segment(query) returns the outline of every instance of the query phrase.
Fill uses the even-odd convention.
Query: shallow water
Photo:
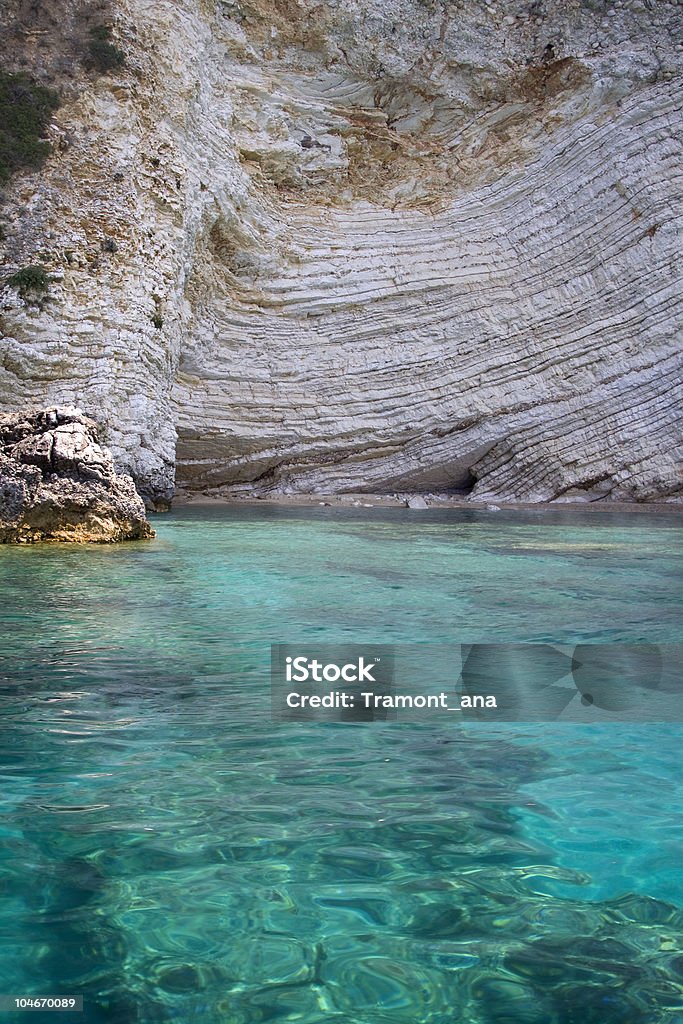
[[[681,642],[682,534],[674,516],[341,509],[256,508],[190,508],[156,519],[157,541],[111,547],[47,546],[1,550],[0,773],[2,777],[0,994],[83,994],[86,1012],[55,1018],[91,1022],[205,1021],[209,1024],[272,1022],[539,1024],[683,1024],[683,807],[680,796],[682,725],[459,725],[450,721],[353,724],[274,723],[269,716],[269,644],[273,642]]]

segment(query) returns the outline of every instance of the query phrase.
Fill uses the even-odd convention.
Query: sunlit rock
[[[420,0],[165,2],[113,0],[111,20],[126,65],[98,78],[69,57],[80,9],[74,0],[57,0],[33,15],[41,51],[22,28],[6,32],[5,59],[18,68],[47,68],[63,99],[53,119],[53,154],[40,172],[20,175],[8,185],[4,240],[10,271],[41,262],[50,276],[50,295],[39,306],[4,288],[0,407],[75,403],[104,424],[117,467],[132,474],[149,502],[169,500],[176,472],[183,489],[259,495],[305,492],[452,492],[483,502],[681,498],[681,352],[679,168],[682,162],[679,10],[673,3],[611,5],[599,0],[491,5]],[[12,1],[0,16],[4,28],[20,5]]]
[[[0,416],[0,543],[28,543],[41,541],[90,542],[110,542],[148,538],[155,535],[146,518],[144,505],[130,476],[116,474],[110,452],[98,442],[96,424],[74,408],[56,408],[37,412]]]

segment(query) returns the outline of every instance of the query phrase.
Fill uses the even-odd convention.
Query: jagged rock
[[[144,505],[130,476],[116,474],[110,452],[98,442],[97,425],[78,409],[63,407],[34,412],[0,415],[0,543],[27,543],[39,541],[108,542],[148,538],[155,535],[146,518]]]
[[[424,498],[418,495],[416,495],[408,498],[406,502],[406,506],[411,509],[427,509],[428,505]]]

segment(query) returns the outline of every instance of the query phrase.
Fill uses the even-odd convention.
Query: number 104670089
[[[20,995],[0,995],[0,1012],[28,1010],[53,1011],[64,1011],[79,1012],[83,1010],[83,997],[62,995],[48,996]]]

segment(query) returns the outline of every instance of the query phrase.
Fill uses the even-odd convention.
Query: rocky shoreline
[[[615,501],[658,502],[681,496],[682,370],[680,280],[681,4],[650,0],[438,3],[433,0],[170,3],[114,0],[98,14],[72,0],[43,4],[13,1],[0,6],[4,69],[25,91],[49,86],[61,99],[46,129],[50,153],[39,169],[18,171],[3,187],[1,410],[75,404],[105,426],[115,465],[132,476],[150,508],[169,502],[176,481],[188,491],[242,491],[248,497],[286,492],[462,492],[476,502]],[[99,17],[121,57],[101,76],[73,50]]]
[[[146,517],[145,507],[130,476],[116,473],[111,453],[100,442],[97,424],[74,407],[55,407],[38,411],[22,412],[0,416],[0,543],[33,543],[42,541],[107,543],[152,538],[155,534]]]
[[[97,424],[75,407],[54,407],[0,416],[0,543],[22,544],[39,542],[106,543],[152,538],[155,534],[147,519],[145,505],[130,476],[116,472],[111,452],[103,445]],[[493,512],[516,510],[550,511],[579,510],[583,512],[672,513],[680,509],[680,502],[635,503],[604,500],[564,500],[537,503],[523,502],[488,503],[474,501],[466,496],[434,493],[324,493],[268,494],[192,492],[178,488],[172,502],[175,507],[197,506],[262,505],[363,509],[382,508],[405,508],[416,511],[435,509],[464,509]]]
[[[515,510],[544,511],[587,511],[598,514],[618,511],[635,514],[660,513],[674,514],[681,511],[681,501],[659,502],[590,501],[572,500],[535,503],[527,502],[508,502],[497,504],[473,501],[463,497],[427,494],[387,494],[365,493],[323,494],[308,493],[271,495],[264,497],[244,494],[232,495],[219,495],[210,493],[178,491],[173,499],[172,508],[201,506],[210,507],[253,505],[272,505],[294,507],[387,508],[440,509],[464,509],[495,512]]]

